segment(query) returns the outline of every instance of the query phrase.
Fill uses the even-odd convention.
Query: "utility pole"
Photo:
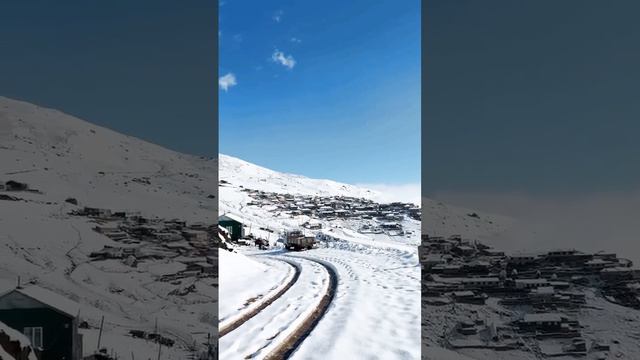
[[[160,340],[160,336],[158,332],[158,321],[156,316],[155,323],[155,331],[156,341],[158,342],[159,346],[157,360],[160,360],[161,352],[161,348],[162,344]]]
[[[100,330],[99,329],[99,334],[96,351],[99,351],[101,342],[102,330],[103,332],[104,315],[103,315],[101,319]]]

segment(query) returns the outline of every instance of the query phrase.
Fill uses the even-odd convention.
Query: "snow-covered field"
[[[157,281],[158,273],[176,266],[169,261],[142,260],[135,269],[116,260],[90,261],[87,255],[108,245],[117,246],[116,242],[92,230],[95,224],[87,218],[70,216],[69,211],[86,206],[141,213],[145,217],[178,218],[190,222],[214,222],[216,199],[207,196],[216,193],[217,164],[213,160],[181,154],[89,123],[58,111],[0,97],[0,184],[12,180],[26,183],[38,192],[0,190],[1,194],[18,200],[0,200],[0,278],[15,284],[19,275],[24,283],[29,281],[79,304],[81,319],[89,323],[91,329],[83,329],[85,355],[96,350],[99,323],[103,315],[105,326],[100,346],[123,356],[145,359],[158,357],[158,344],[128,336],[129,329],[153,331],[157,324],[160,334],[176,340],[176,346],[162,348],[162,359],[184,359],[193,352],[192,348],[202,349],[215,323],[217,285],[209,281],[192,279],[197,291],[184,297],[167,295],[175,286],[169,283]],[[77,199],[78,206],[64,201],[69,198]]]
[[[510,318],[504,314],[512,314],[510,309],[497,305],[497,299],[490,298],[487,305],[478,305],[460,304],[440,306],[424,306],[423,313],[426,322],[423,326],[428,333],[423,344],[422,352],[426,359],[433,360],[482,360],[486,359],[507,360],[525,359],[530,360],[549,358],[564,360],[576,359],[572,356],[566,356],[544,357],[540,354],[533,351],[516,350],[506,351],[498,351],[487,349],[448,349],[443,345],[445,341],[445,334],[451,331],[458,321],[467,321],[474,318],[493,318],[499,321]],[[586,306],[577,313],[573,314],[583,327],[583,336],[589,344],[594,341],[607,343],[611,344],[611,350],[604,359],[637,359],[640,352],[638,341],[640,337],[640,331],[637,324],[640,320],[640,311],[609,303],[601,297],[588,293]],[[591,353],[581,358],[590,360],[597,359],[597,354]]]
[[[522,348],[515,350],[497,350],[474,348],[454,348],[450,346],[451,336],[456,325],[462,322],[472,322],[479,319],[496,324],[504,324],[521,317],[526,311],[513,306],[503,306],[499,304],[499,297],[489,296],[485,305],[475,305],[455,302],[449,300],[447,304],[435,304],[436,296],[422,304],[423,330],[425,337],[422,344],[422,354],[424,359],[435,360],[480,360],[489,359],[504,360],[527,359],[545,359],[549,358],[566,360],[578,358],[590,359],[640,359],[640,327],[640,311],[629,307],[620,306],[606,300],[597,288],[577,286],[571,289],[585,295],[586,303],[577,310],[559,310],[580,323],[581,337],[585,340],[588,350],[592,343],[608,344],[612,348],[608,351],[599,352],[592,350],[580,357],[556,354],[552,357],[541,352],[552,349],[559,353],[568,339],[556,339],[532,341]],[[522,219],[476,213],[470,210],[465,211],[442,204],[438,204],[428,199],[423,199],[424,213],[423,233],[431,235],[448,237],[455,234],[461,234],[464,239],[480,240],[484,244],[494,246],[496,250],[503,250],[510,254],[523,253],[534,250],[523,248],[517,237],[510,245],[509,238],[518,235],[531,239],[531,227]],[[555,238],[556,247],[568,246]],[[622,253],[618,256],[634,258],[635,254]],[[603,252],[607,253],[611,250],[605,248]],[[546,247],[546,251],[555,249]],[[474,340],[462,340],[470,343]]]
[[[237,359],[250,355],[257,359],[263,358],[314,309],[328,282],[327,270],[311,261],[318,260],[329,266],[337,275],[338,282],[335,295],[325,314],[291,355],[291,359],[420,359],[420,269],[417,256],[421,222],[408,218],[402,221],[403,228],[411,233],[406,236],[391,236],[384,234],[362,234],[357,231],[367,220],[319,220],[323,230],[307,231],[325,234],[330,240],[320,242],[316,248],[302,252],[292,252],[282,249],[277,235],[280,231],[294,229],[309,220],[310,216],[279,213],[269,206],[261,207],[247,205],[252,199],[241,189],[251,189],[286,194],[325,196],[354,196],[379,201],[383,196],[379,192],[326,180],[318,180],[272,171],[229,156],[220,155],[220,179],[226,182],[220,189],[220,214],[230,213],[244,221],[246,232],[268,240],[274,249],[261,251],[254,247],[236,247],[235,251],[255,261],[265,258],[294,260],[301,265],[300,279],[284,295],[250,320],[220,339],[221,359]],[[237,291],[223,282],[223,278],[243,277],[244,270],[220,265],[220,304],[237,298]],[[275,264],[270,264],[270,272],[283,273]],[[254,294],[244,294],[244,297],[260,296],[261,292],[256,290]],[[230,255],[221,250],[221,259]]]

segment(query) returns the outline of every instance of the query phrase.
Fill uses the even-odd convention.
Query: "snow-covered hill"
[[[203,280],[185,279],[181,285],[158,281],[158,274],[177,265],[169,260],[142,260],[134,267],[117,260],[91,261],[88,255],[107,246],[122,247],[122,244],[92,230],[96,222],[85,217],[71,216],[69,212],[85,206],[139,214],[148,218],[181,219],[188,222],[215,223],[217,165],[215,160],[186,155],[97,126],[61,112],[18,101],[0,97],[0,193],[0,278],[15,283],[17,276],[80,304],[82,320],[86,320],[92,328],[83,330],[85,354],[95,350],[100,318],[105,315],[105,332],[102,338],[102,346],[128,357],[132,350],[137,358],[157,357],[158,345],[126,335],[130,329],[153,331],[157,320],[160,333],[177,341],[175,346],[163,349],[163,359],[184,359],[194,345],[199,349],[212,329],[217,305],[215,285]],[[173,289],[193,283],[197,292],[182,297],[168,295]],[[26,184],[31,191],[7,191],[4,186],[8,180]]]
[[[80,202],[91,206],[140,211],[144,214],[171,217],[184,217],[186,212],[194,221],[211,221],[215,205],[215,199],[207,199],[208,195],[215,194],[217,165],[215,160],[187,155],[97,126],[61,112],[6,98],[0,96],[0,162],[2,166],[0,181],[16,180],[27,183],[32,187],[45,193],[48,199],[60,201],[72,196]]]
[[[220,179],[231,182],[232,184],[246,188],[286,194],[294,194],[324,196],[347,196],[367,198],[375,201],[379,201],[382,195],[380,192],[330,180],[313,179],[299,175],[283,173],[271,170],[228,155],[219,154],[220,170]]]
[[[334,197],[346,196],[369,199],[376,202],[383,203],[389,198],[388,194],[384,194],[379,191],[328,180],[313,179],[298,175],[277,172],[231,156],[219,154],[220,171],[219,175],[223,185],[220,189],[220,213],[230,212],[270,228],[260,219],[271,218],[259,209],[247,208],[246,204],[251,202],[251,198],[247,194],[242,192],[243,189],[252,189],[283,194],[289,194]],[[466,238],[470,237],[485,241],[505,232],[513,225],[514,220],[506,216],[482,213],[469,209],[453,206],[427,198],[422,198],[422,232],[432,236],[458,234]],[[285,219],[283,227],[296,226],[309,219],[301,217],[295,220]]]
[[[255,317],[220,340],[221,358],[226,359],[250,357],[262,360],[273,344],[284,341],[284,333],[303,321],[305,311],[313,310],[314,287],[327,281],[322,271],[309,265],[308,259],[329,263],[336,271],[338,279],[337,294],[331,306],[316,327],[292,355],[292,359],[359,358],[402,359],[420,359],[420,270],[417,259],[417,246],[420,240],[420,221],[407,216],[399,221],[405,232],[402,236],[359,231],[366,225],[373,226],[378,220],[353,217],[342,218],[320,217],[316,214],[300,214],[283,209],[282,204],[265,202],[258,205],[254,195],[256,191],[268,198],[278,198],[278,194],[304,202],[324,203],[343,197],[368,199],[377,203],[389,197],[377,191],[329,180],[320,180],[273,171],[230,156],[220,155],[220,212],[241,220],[245,225],[245,233],[268,240],[272,248],[266,251],[250,247],[240,247],[236,250],[264,264],[272,273],[273,283],[263,274],[250,279],[249,271],[237,266],[230,268],[220,268],[220,301],[238,302],[225,304],[222,317],[233,316],[227,312],[245,307],[244,302],[269,297],[270,292],[263,289],[280,288],[288,273],[276,265],[279,260],[287,259],[301,262],[302,274],[294,286],[277,301],[263,310]],[[308,235],[316,234],[321,239],[316,248],[302,253],[287,253],[277,241],[280,231],[300,228],[306,221],[321,225],[323,229],[305,230]],[[240,295],[234,289],[240,283],[256,284],[254,293]],[[231,256],[221,249],[220,260]],[[303,256],[305,260],[295,260],[297,256]]]
[[[492,240],[509,230],[516,224],[515,220],[507,216],[479,212],[475,210],[458,207],[423,197],[422,200],[422,232],[431,236],[443,236],[447,237],[455,234],[460,235],[464,238],[482,240],[488,244],[492,244]]]

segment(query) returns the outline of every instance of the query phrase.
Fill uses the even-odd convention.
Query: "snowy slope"
[[[423,198],[423,231],[430,235],[447,237],[459,233],[464,239],[476,239],[508,254],[552,250],[558,247],[567,246],[561,237],[542,238],[534,232],[529,220],[525,218],[520,219],[477,212],[476,216],[469,216],[477,211],[452,207]],[[452,333],[459,322],[480,319],[493,319],[501,322],[510,317],[517,318],[527,311],[520,309],[521,313],[514,311],[514,307],[500,305],[496,297],[490,297],[486,305],[475,305],[460,303],[438,306],[426,302],[422,305],[423,329],[426,336],[422,345],[423,358],[431,360],[449,359],[454,360],[474,360],[493,359],[500,360],[553,358],[543,356],[535,351],[515,350],[510,351],[472,348],[451,349],[446,334]],[[578,311],[558,310],[569,315],[574,319],[579,321],[582,327],[582,336],[588,343],[593,341],[611,344],[611,351],[601,359],[625,358],[640,358],[640,347],[637,340],[639,335],[637,323],[640,318],[640,310],[620,306],[605,300],[600,292],[591,288],[576,286],[572,290],[586,295],[586,305]],[[590,359],[600,359],[600,353],[593,351],[583,358]],[[572,359],[577,357],[568,355],[552,357],[556,359]],[[629,254],[618,254],[625,258]],[[532,243],[533,239],[538,243]]]
[[[235,185],[251,189],[259,189],[265,191],[287,194],[295,194],[325,196],[347,196],[360,197],[375,200],[379,200],[382,194],[377,191],[363,188],[330,180],[313,179],[299,175],[283,173],[271,170],[228,155],[219,154],[220,170],[220,179],[230,182]]]
[[[157,357],[158,345],[126,335],[130,329],[153,331],[156,325],[162,334],[177,339],[176,346],[162,349],[163,359],[184,359],[194,344],[199,348],[212,330],[217,291],[211,284],[198,280],[193,282],[196,292],[185,297],[167,296],[176,287],[168,283],[155,281],[159,270],[175,267],[175,263],[143,261],[134,269],[116,260],[90,262],[87,255],[106,246],[122,246],[91,229],[96,225],[86,218],[69,216],[69,211],[84,206],[106,208],[116,211],[132,211],[148,217],[177,218],[192,222],[214,223],[216,199],[208,196],[216,193],[216,161],[178,153],[89,123],[58,111],[0,97],[0,184],[12,180],[26,183],[39,192],[0,192],[4,196],[14,197],[19,201],[0,200],[0,278],[14,282],[18,276],[80,304],[82,318],[92,327],[83,331],[85,353],[95,350],[100,318],[105,316],[105,329],[101,346],[127,356],[134,350],[136,358]],[[78,206],[65,202],[67,198],[77,199]]]
[[[0,162],[3,166],[0,181],[15,180],[27,183],[46,194],[49,199],[61,201],[68,197],[75,197],[80,202],[91,206],[140,211],[145,214],[168,217],[190,215],[194,221],[211,221],[215,201],[206,199],[207,195],[215,193],[215,183],[216,161],[175,152],[150,143],[97,126],[55,110],[43,108],[27,103],[0,97]],[[150,184],[143,184],[132,179],[149,177]]]
[[[292,359],[360,358],[395,359],[420,359],[420,270],[417,259],[417,248],[420,232],[420,222],[406,217],[401,223],[411,234],[404,236],[391,236],[384,234],[364,234],[357,231],[365,221],[353,219],[316,220],[323,225],[323,230],[307,231],[308,235],[321,233],[331,240],[319,243],[318,248],[300,253],[290,253],[280,250],[259,251],[255,248],[238,250],[250,257],[281,256],[292,259],[299,255],[306,259],[324,261],[336,270],[338,278],[337,294],[329,309],[317,326],[292,355]],[[269,240],[272,246],[277,246],[278,233],[283,230],[299,228],[300,224],[310,220],[310,216],[280,213],[269,206],[253,206],[249,195],[244,190],[249,189],[283,194],[331,197],[347,196],[369,199],[379,202],[388,197],[380,192],[334,181],[312,179],[302,176],[276,172],[230,156],[220,155],[220,178],[224,183],[219,189],[221,214],[231,214],[246,224],[245,232]],[[291,330],[315,304],[317,285],[326,283],[326,273],[320,269],[307,268],[308,263],[301,260],[302,273],[298,282],[283,298],[275,302],[246,324],[235,330],[220,341],[222,360],[249,357],[260,359],[283,337],[283,333]],[[236,295],[221,287],[221,303]],[[221,274],[227,271],[221,266]]]
[[[230,183],[230,186],[225,186],[220,189],[221,212],[233,211],[234,204],[241,204],[251,201],[247,195],[238,191],[240,187],[284,194],[293,194],[323,196],[348,196],[366,198],[383,204],[389,197],[379,191],[328,180],[313,179],[298,175],[283,173],[271,170],[228,155],[219,154],[220,168],[220,179]],[[427,198],[422,198],[422,207],[423,215],[422,232],[435,236],[442,235],[459,234],[465,237],[475,237],[481,240],[491,238],[508,230],[515,220],[505,216],[482,213],[478,213],[473,210],[453,206]],[[478,217],[470,216],[476,212]],[[249,216],[246,212],[243,216]]]
[[[460,235],[464,238],[468,238],[481,240],[488,244],[492,244],[492,240],[510,230],[516,224],[515,220],[507,216],[492,214],[482,213],[475,210],[453,206],[427,198],[423,197],[422,202],[423,219],[422,224],[422,232],[431,236],[443,236],[447,237],[454,234]]]

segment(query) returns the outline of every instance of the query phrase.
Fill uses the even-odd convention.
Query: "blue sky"
[[[640,183],[638,156],[640,152],[640,102],[637,95],[640,82],[640,28],[638,24],[639,2],[622,0],[605,3],[593,0],[543,1],[493,1],[428,1],[425,10],[425,95],[423,133],[423,190],[428,196],[438,192],[479,193],[520,193],[556,198],[614,191],[635,191]]]
[[[222,80],[220,92],[220,152],[277,170],[318,178],[327,178],[351,183],[399,184],[420,183],[420,1],[268,1],[225,0],[220,4],[219,25],[219,74]]]
[[[213,156],[218,152],[215,101],[217,82],[215,63],[217,30],[215,25],[216,1],[196,1],[185,7],[183,2],[172,0],[49,1],[36,0],[32,1],[0,1],[0,95],[58,109],[94,123],[186,153]]]

